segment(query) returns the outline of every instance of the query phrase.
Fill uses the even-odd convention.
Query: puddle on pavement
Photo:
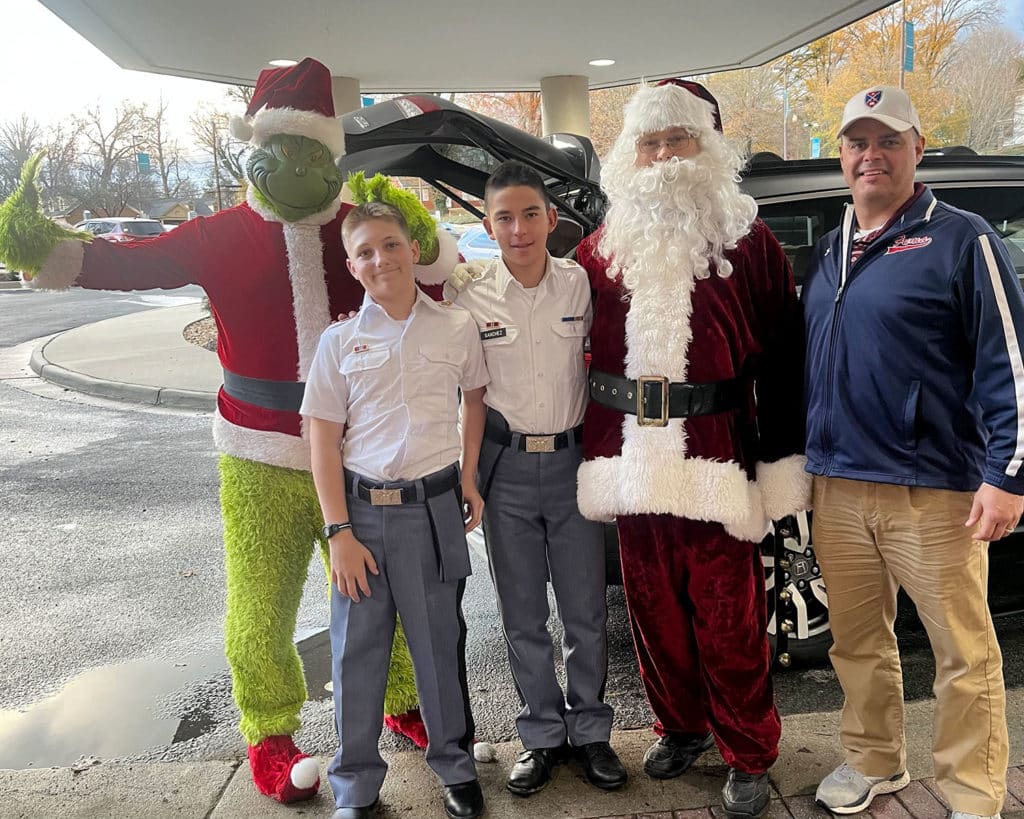
[[[188,685],[226,673],[226,662],[221,649],[201,656],[172,661],[144,660],[93,669],[69,680],[60,692],[22,710],[0,710],[0,770],[72,765],[81,757],[114,758],[128,756],[201,736],[218,725],[211,711],[199,706],[184,719],[160,716],[161,701]],[[306,670],[310,699],[323,699],[330,696],[324,685],[330,680],[330,641],[326,630],[312,634],[297,644]]]

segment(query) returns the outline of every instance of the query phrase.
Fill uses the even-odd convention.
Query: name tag
[[[487,329],[480,332],[480,337],[482,341],[506,337],[507,333],[507,328],[503,327],[499,327],[501,328]]]
[[[579,322],[584,320],[584,316],[565,316],[561,318],[561,322]]]

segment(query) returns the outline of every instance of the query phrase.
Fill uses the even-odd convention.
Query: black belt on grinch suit
[[[743,382],[737,378],[705,383],[670,382],[667,377],[656,375],[644,375],[635,380],[607,373],[591,368],[589,372],[590,396],[596,403],[624,413],[636,415],[639,426],[667,426],[669,418],[681,418],[715,414],[743,408],[745,399]]]
[[[305,382],[281,381],[243,376],[225,369],[223,371],[223,387],[226,394],[234,398],[262,408],[276,411],[299,412],[303,398]]]

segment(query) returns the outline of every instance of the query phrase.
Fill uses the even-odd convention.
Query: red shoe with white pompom
[[[248,747],[248,755],[254,784],[261,793],[283,803],[290,803],[312,798],[317,792],[320,784],[319,765],[316,760],[299,751],[289,735],[278,735],[265,738],[258,745]]]
[[[387,728],[395,733],[406,737],[413,741],[419,748],[426,749],[428,742],[427,734],[419,708],[415,708],[400,715],[385,715],[384,721]]]

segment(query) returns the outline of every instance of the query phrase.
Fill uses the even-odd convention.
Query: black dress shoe
[[[564,746],[556,748],[527,749],[519,755],[507,782],[507,788],[514,794],[520,796],[528,796],[541,790],[550,780],[553,768],[564,760]]]
[[[451,819],[475,819],[480,816],[484,808],[484,802],[481,788],[477,779],[463,783],[444,787],[444,804],[446,815]]]
[[[607,790],[611,790],[621,787],[627,780],[627,773],[618,756],[607,741],[600,741],[579,746],[576,750],[588,781],[597,787]]]
[[[746,773],[730,768],[722,791],[724,813],[731,819],[755,819],[764,813],[770,803],[770,789],[767,773],[755,774]]]
[[[648,749],[644,757],[644,771],[648,776],[658,779],[668,779],[677,777],[686,772],[703,752],[711,748],[715,741],[711,732],[700,738],[685,737],[675,734],[666,734]]]
[[[332,819],[369,819],[376,815],[376,811],[378,804],[378,800],[375,800],[371,805],[360,807],[339,807],[332,815]]]

